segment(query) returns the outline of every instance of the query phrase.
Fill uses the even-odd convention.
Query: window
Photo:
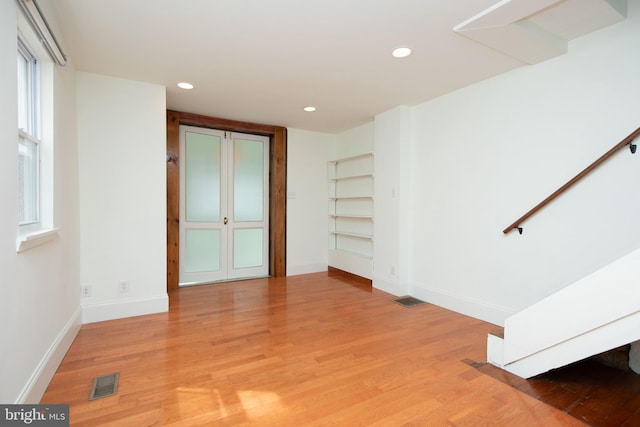
[[[18,217],[16,247],[18,253],[40,245],[58,236],[58,229],[54,227],[53,209],[54,205],[54,164],[53,160],[54,148],[54,123],[53,104],[54,64],[41,40],[43,39],[26,15],[19,13],[18,17],[17,40],[17,133],[16,137],[18,152],[17,158],[18,186],[16,194],[18,209]]]
[[[18,144],[19,162],[18,166],[19,176],[19,225],[22,232],[29,231],[39,228],[40,216],[40,120],[39,83],[38,60],[23,40],[18,39],[17,71],[18,75]]]

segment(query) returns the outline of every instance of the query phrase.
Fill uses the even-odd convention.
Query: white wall
[[[64,68],[55,66],[54,75],[54,194],[54,225],[60,228],[59,237],[22,253],[16,253],[18,199],[17,190],[17,85],[15,67],[0,67],[0,111],[0,139],[4,154],[0,159],[0,268],[1,275],[0,322],[3,326],[0,342],[0,403],[38,403],[50,379],[76,334],[81,320],[79,300],[79,229],[77,153],[75,105],[74,68],[70,65]],[[15,64],[17,32],[17,2],[0,2],[0,60],[6,64]],[[45,1],[40,4],[46,14],[49,4]],[[49,24],[56,29],[56,20],[51,17]]]
[[[77,72],[78,129],[81,225],[81,285],[90,287],[91,296],[82,300],[84,323],[165,311],[169,308],[166,288],[166,120],[165,87],[157,85],[120,79],[82,72]],[[120,281],[129,281],[129,293],[119,293]]]
[[[327,169],[328,151],[336,136],[328,134],[294,129],[288,129],[287,136],[287,191],[290,196],[287,201],[287,275],[303,274],[327,270],[328,202]]]
[[[626,150],[619,153],[567,193],[525,223],[523,236],[513,232],[505,236],[502,230],[570,179],[639,126],[640,72],[640,2],[629,2],[629,17],[622,22],[571,42],[568,54],[533,66],[524,67],[425,103],[413,109],[414,133],[411,162],[401,165],[411,169],[410,254],[412,294],[452,309],[500,324],[506,316],[529,305],[637,248],[640,243],[640,229],[637,225],[640,209],[637,185],[640,180],[640,158]],[[607,302],[589,301],[594,305]]]
[[[336,135],[335,143],[331,148],[331,159],[342,158],[358,155],[365,153],[374,151],[374,122],[369,122],[337,134]]]
[[[409,278],[410,269],[408,252],[409,236],[409,203],[412,192],[409,167],[411,144],[411,108],[401,106],[376,116],[375,123],[374,236],[374,269],[373,286],[397,296],[409,294],[410,285]]]

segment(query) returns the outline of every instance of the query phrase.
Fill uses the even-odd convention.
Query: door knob
[[[228,222],[228,218],[226,217],[224,217],[223,223],[226,225]]]

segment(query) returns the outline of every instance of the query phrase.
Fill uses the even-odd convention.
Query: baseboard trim
[[[329,266],[328,271],[329,275],[335,275],[345,277],[362,284],[370,286],[372,285],[372,280],[352,273],[333,267]]]
[[[17,404],[35,404],[39,403],[62,360],[73,342],[81,327],[82,311],[79,305],[44,355],[15,402]]]
[[[328,253],[328,266],[352,273],[365,278],[371,279],[373,275],[373,262],[371,258],[364,257],[351,252],[333,249],[330,249]]]
[[[403,296],[409,294],[409,288],[406,284],[402,284],[388,281],[380,278],[374,277],[373,282],[373,287],[388,293],[394,296]]]
[[[82,306],[82,323],[85,324],[97,322],[157,313],[168,312],[168,306],[169,302],[167,293],[159,296],[137,299],[131,299],[94,304],[87,304]]]
[[[504,326],[504,322],[506,318],[514,314],[514,311],[479,300],[443,292],[443,291],[413,284],[411,288],[409,295],[450,310],[500,326]]]
[[[292,276],[308,274],[323,272],[327,271],[327,264],[310,264],[306,265],[301,265],[293,266],[287,265],[287,276]]]

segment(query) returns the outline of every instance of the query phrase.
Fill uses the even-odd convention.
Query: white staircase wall
[[[569,364],[632,342],[639,336],[640,312],[633,315],[622,318],[612,323],[604,325],[587,333],[575,337],[569,340],[531,355],[518,361],[503,366],[504,369],[521,377],[528,378]]]
[[[640,281],[640,248],[567,287],[506,319],[504,329],[504,339],[500,346],[499,338],[490,339],[488,346],[488,361],[525,378],[559,367],[640,339],[640,292],[638,288]]]

